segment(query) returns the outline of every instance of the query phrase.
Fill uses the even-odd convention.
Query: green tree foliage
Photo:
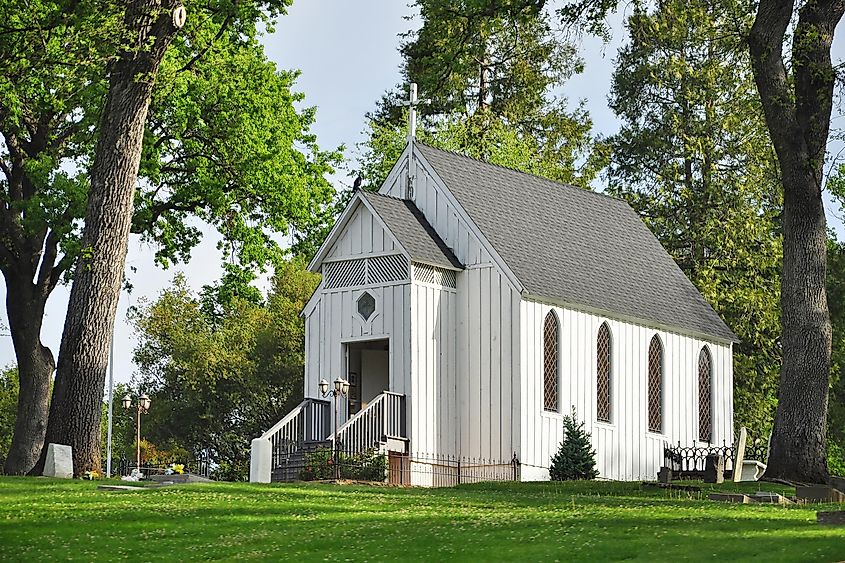
[[[2,468],[11,445],[13,430],[15,426],[16,414],[18,399],[18,389],[19,385],[17,367],[7,367],[0,372],[0,468]]]
[[[266,300],[258,304],[235,297],[224,303],[207,303],[221,294],[207,289],[201,297],[190,291],[183,276],[177,276],[173,284],[154,302],[144,302],[132,312],[131,319],[140,340],[133,357],[139,368],[139,377],[134,386],[150,394],[154,405],[144,419],[144,437],[162,449],[182,448],[195,454],[207,449],[215,462],[243,470],[248,464],[250,442],[286,414],[302,397],[301,377],[304,364],[304,324],[299,314],[319,282],[319,276],[306,271],[303,260],[280,263],[273,280],[272,290]]]
[[[595,452],[592,447],[590,439],[590,434],[585,431],[583,422],[577,423],[574,408],[572,414],[564,416],[563,421],[564,437],[557,452],[552,458],[549,471],[551,480],[555,481],[576,480],[589,480],[594,479],[599,475],[595,467]]]
[[[629,41],[618,53],[609,104],[622,121],[620,132],[609,140],[613,152],[608,172],[609,192],[627,198],[694,284],[741,340],[734,348],[735,370],[735,424],[748,426],[755,435],[769,435],[781,362],[779,299],[782,248],[779,219],[782,197],[774,154],[762,116],[745,45],[739,35],[731,32],[738,16],[750,18],[749,5],[733,0],[661,0],[649,11],[638,7],[627,21]]]
[[[325,176],[340,159],[337,151],[320,151],[310,130],[315,114],[315,108],[297,109],[305,97],[293,89],[298,72],[279,70],[266,56],[258,39],[259,25],[272,25],[273,18],[283,14],[289,0],[266,2],[219,3],[185,2],[190,17],[168,50],[158,75],[148,118],[132,231],[155,246],[158,261],[165,265],[188,258],[200,239],[200,230],[187,219],[196,217],[215,226],[224,239],[225,258],[237,257],[244,265],[264,265],[281,251],[268,234],[281,231],[302,239],[317,222],[329,219],[324,212],[334,193]],[[50,263],[42,265],[54,284],[79,255],[78,241],[99,114],[106,87],[107,67],[120,43],[120,9],[116,5],[90,2],[0,2],[1,29],[0,46],[7,55],[0,60],[0,125],[3,141],[0,152],[5,177],[0,184],[12,205],[4,210],[10,224],[20,230],[0,241],[3,256],[22,254],[25,240],[41,248],[46,242]],[[16,194],[16,182],[27,187]]]
[[[131,231],[153,246],[161,265],[187,260],[201,237],[200,223],[210,224],[222,235],[221,252],[232,270],[240,269],[239,277],[278,261],[285,254],[272,234],[279,232],[292,236],[295,250],[312,251],[330,219],[334,192],[324,176],[340,161],[337,151],[320,151],[310,130],[315,109],[302,107],[303,96],[293,90],[297,72],[279,70],[267,58],[258,40],[259,30],[284,13],[291,0],[228,2],[185,0],[188,19],[167,50],[157,75],[147,118]],[[38,451],[46,423],[48,381],[55,366],[54,354],[39,341],[45,303],[56,285],[72,277],[72,266],[82,254],[89,260],[97,250],[79,248],[90,178],[111,66],[127,42],[122,16],[127,4],[89,1],[36,0],[23,3],[0,0],[0,199],[0,266],[10,298],[9,320],[20,371],[21,386],[29,400],[24,415],[32,423],[22,426],[14,472],[27,472],[33,451]]]
[[[369,185],[377,188],[404,147],[406,114],[401,102],[407,98],[408,83],[417,82],[422,97],[431,100],[418,108],[423,131],[418,136],[425,142],[499,164],[516,168],[568,183],[586,186],[600,168],[601,152],[595,152],[590,132],[591,122],[582,105],[570,111],[564,98],[554,93],[568,78],[582,70],[582,63],[573,45],[561,39],[552,27],[543,3],[530,0],[465,0],[458,2],[439,0],[417,0],[423,27],[405,35],[402,47],[404,82],[383,97],[371,117],[369,137],[361,146],[360,172]]]

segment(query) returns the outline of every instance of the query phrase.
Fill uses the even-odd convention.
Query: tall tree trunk
[[[77,263],[61,342],[58,367],[45,443],[36,472],[42,469],[47,445],[52,442],[72,445],[75,475],[100,468],[100,429],[101,407],[110,343],[123,275],[145,124],[154,80],[162,59],[177,29],[173,22],[174,0],[135,0],[128,3],[124,23],[132,47],[120,53],[111,70],[108,93],[99,128],[99,137],[91,173],[91,184],[86,212],[81,256]]]
[[[6,302],[8,318],[16,356],[20,386],[16,422],[11,445],[3,470],[5,474],[18,475],[28,473],[38,461],[44,440],[48,417],[50,382],[56,366],[52,352],[41,343],[40,335],[47,296],[43,295],[31,280],[14,271],[4,270],[7,294]]]
[[[803,165],[789,174],[784,174],[784,183],[791,187],[784,192],[784,249],[781,304],[783,337],[783,361],[775,420],[766,477],[824,484],[829,479],[826,457],[826,441],[831,341],[831,330],[826,293],[826,263],[827,241],[826,220],[819,187]]]
[[[845,10],[843,0],[808,0],[801,7],[792,43],[792,79],[788,76],[783,58],[783,44],[793,13],[794,3],[781,0],[761,0],[749,38],[752,65],[767,124],[778,158],[784,189],[784,249],[781,304],[783,333],[783,357],[778,402],[766,477],[821,483],[829,480],[826,456],[826,435],[831,343],[831,330],[825,285],[826,263],[826,223],[822,199],[823,165],[829,131],[835,77],[830,54],[834,31]]]

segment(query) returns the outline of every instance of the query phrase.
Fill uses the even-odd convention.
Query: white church
[[[357,190],[308,268],[323,275],[321,283],[303,311],[306,327],[305,401],[253,443],[251,481],[269,482],[283,459],[312,442],[334,437],[333,405],[319,389],[320,381],[347,380],[348,396],[339,401],[338,439],[346,449],[378,449],[393,456],[445,456],[521,462],[521,480],[549,479],[548,466],[562,438],[562,418],[574,410],[591,435],[601,478],[624,480],[654,479],[663,461],[664,445],[700,445],[733,443],[732,346],[737,339],[626,202],[427,146],[411,138],[378,193]]]

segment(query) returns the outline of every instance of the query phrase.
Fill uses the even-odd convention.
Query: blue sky
[[[364,114],[372,109],[382,93],[399,82],[399,34],[419,25],[418,21],[404,19],[414,14],[404,1],[372,0],[298,0],[276,26],[274,34],[265,36],[263,41],[268,55],[281,68],[302,70],[296,88],[306,94],[305,105],[318,107],[315,128],[319,144],[325,148],[346,145],[346,156],[354,156],[354,144],[361,140],[365,126]],[[127,271],[134,288],[131,294],[122,294],[115,327],[115,381],[128,381],[134,371],[131,356],[135,342],[126,320],[126,308],[144,298],[155,298],[179,270],[185,272],[192,287],[197,289],[218,279],[220,257],[214,236],[206,236],[202,244],[195,250],[191,264],[163,271],[153,263],[151,250],[133,238],[127,260]],[[607,46],[595,39],[585,37],[580,51],[586,62],[585,72],[569,81],[563,91],[571,101],[584,100],[594,122],[595,131],[604,135],[614,133],[618,123],[606,104],[615,53],[623,37],[619,15],[615,20],[614,41]],[[59,287],[54,292],[48,304],[42,336],[44,343],[57,354],[61,336],[69,288]],[[0,336],[0,366],[15,362],[10,338]],[[834,59],[841,61],[845,56],[845,25],[839,26]],[[339,188],[349,180],[341,173],[332,178]],[[5,287],[1,287],[0,295],[5,323]]]

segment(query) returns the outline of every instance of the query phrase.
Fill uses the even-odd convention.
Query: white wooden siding
[[[398,252],[396,241],[382,226],[380,221],[372,215],[365,205],[359,205],[353,213],[346,227],[327,254],[327,260],[339,259],[394,251]]]
[[[520,296],[493,265],[470,267],[458,276],[458,391],[460,443],[460,456],[508,462],[514,453],[520,454],[520,353],[519,340]]]
[[[390,390],[399,393],[410,393],[411,346],[410,319],[411,301],[410,282],[380,287],[330,290],[322,292],[320,299],[306,319],[306,343],[305,396],[319,398],[318,383],[321,377],[333,382],[334,378],[347,376],[342,343],[359,340],[389,339]],[[365,290],[376,299],[376,311],[366,323],[356,312],[356,301]],[[339,420],[343,421],[347,418],[344,412]]]
[[[411,306],[410,279],[400,282],[351,288],[326,289],[321,283],[316,303],[312,309],[306,309],[306,340],[305,397],[319,397],[318,382],[322,377],[332,382],[335,378],[347,376],[343,343],[358,340],[389,339],[390,390],[399,393],[408,393],[410,388],[411,344]],[[361,204],[355,211],[348,224],[328,253],[327,259],[354,258],[397,250],[397,243],[365,206]],[[376,311],[366,322],[357,313],[357,300],[365,290],[376,299]],[[344,421],[347,414],[343,412],[339,420]]]
[[[575,406],[578,421],[584,421],[586,430],[591,433],[601,477],[622,480],[654,479],[663,459],[663,444],[681,442],[685,445],[695,444],[698,434],[698,355],[703,345],[708,345],[713,357],[714,443],[732,443],[732,363],[730,346],[700,340],[675,333],[650,328],[523,299],[521,306],[522,338],[522,412],[522,461],[528,466],[523,474],[535,478],[548,478],[547,467],[562,438],[562,418]],[[553,308],[561,320],[559,401],[561,413],[544,412],[542,405],[542,325],[545,315]],[[663,409],[663,433],[647,432],[647,355],[649,342],[654,334],[660,335],[664,348]],[[607,321],[612,337],[611,424],[596,421],[596,336],[601,323]]]
[[[411,449],[416,454],[458,456],[456,426],[454,422],[457,417],[458,407],[456,390],[457,380],[456,360],[457,348],[456,328],[457,294],[455,290],[429,284],[413,283],[411,289],[412,340],[411,375],[411,391],[406,403],[411,405],[410,429]]]

